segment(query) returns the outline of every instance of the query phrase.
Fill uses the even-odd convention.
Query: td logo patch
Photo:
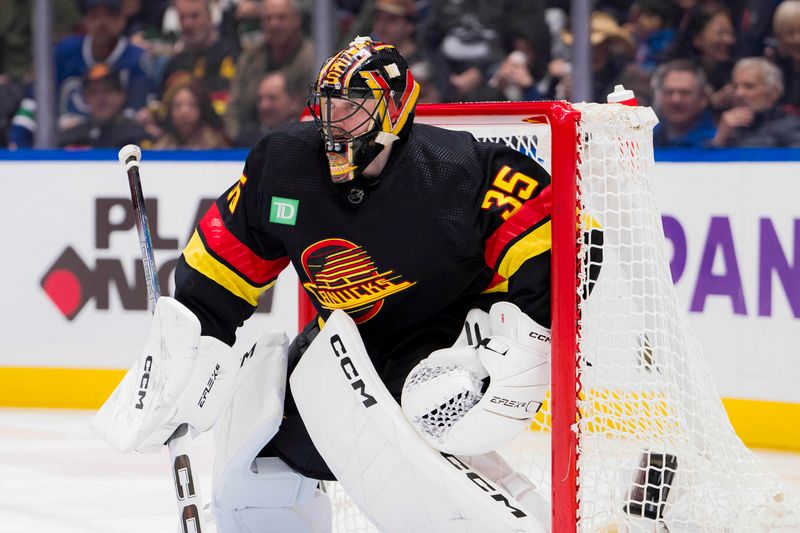
[[[299,200],[273,196],[271,201],[269,221],[275,223],[294,226],[299,208]]]

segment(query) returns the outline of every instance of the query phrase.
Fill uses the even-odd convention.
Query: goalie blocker
[[[92,419],[91,427],[116,449],[125,452],[135,449],[144,453],[158,451],[181,423],[188,423],[196,433],[206,431],[216,422],[233,391],[240,366],[240,359],[231,347],[212,337],[202,336],[200,322],[192,312],[172,297],[162,297],[157,300],[149,338],[139,360],[131,367],[115,390]]]

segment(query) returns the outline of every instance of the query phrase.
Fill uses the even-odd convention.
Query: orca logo
[[[331,311],[341,309],[348,313],[356,324],[362,324],[374,317],[382,308],[386,298],[413,286],[416,282],[405,281],[402,276],[389,269],[379,268],[364,248],[344,239],[332,238],[319,241],[306,248],[301,255],[301,260],[305,274],[309,281],[302,284],[312,300],[316,299],[322,307]]]

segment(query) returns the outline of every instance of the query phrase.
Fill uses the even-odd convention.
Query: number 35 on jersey
[[[495,177],[491,186],[484,197],[481,208],[487,210],[497,207],[503,209],[501,215],[504,220],[508,220],[512,216],[521,208],[524,201],[530,199],[538,184],[536,180],[529,176],[520,172],[514,171],[511,167],[504,165]]]

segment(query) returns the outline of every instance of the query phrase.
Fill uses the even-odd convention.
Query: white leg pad
[[[270,332],[263,336],[243,358],[234,394],[229,405],[214,430],[215,446],[214,486],[212,505],[219,533],[326,533],[330,531],[331,513],[328,497],[317,490],[318,481],[307,478],[293,471],[278,458],[256,458],[257,453],[273,438],[282,421],[287,367],[287,338],[283,332]]]
[[[241,472],[234,479],[231,475],[222,493],[215,493],[213,507],[219,533],[329,533],[331,529],[331,507],[328,497],[318,489],[318,481],[307,478],[292,470],[278,458],[256,458],[251,472]]]
[[[499,484],[453,455],[441,453],[429,446],[409,423],[398,405],[376,373],[354,323],[344,312],[334,311],[293,372],[290,381],[294,398],[316,448],[359,509],[384,533],[513,533],[549,531],[550,511],[537,516]]]
[[[268,332],[243,356],[233,397],[214,428],[215,454],[214,469],[214,481],[215,489],[224,485],[229,472],[248,472],[256,455],[274,436],[282,421],[287,369],[287,356],[288,342],[284,332]]]

